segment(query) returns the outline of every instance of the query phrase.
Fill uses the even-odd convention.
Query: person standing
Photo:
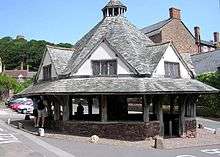
[[[38,109],[39,97],[34,97],[33,100],[33,105],[34,111],[33,109],[34,123],[34,127],[37,127],[38,111]]]
[[[46,116],[47,118],[46,102],[41,98],[38,104],[38,108],[37,106],[38,110],[38,117],[37,122],[37,126],[38,128],[40,123],[40,120],[43,120],[41,122],[41,126],[40,127],[43,128],[44,128],[45,120]]]

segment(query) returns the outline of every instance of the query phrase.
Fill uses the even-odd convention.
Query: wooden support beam
[[[160,136],[163,137],[164,135],[164,124],[163,115],[163,111],[164,97],[166,96],[160,96],[159,99],[158,107],[158,111],[159,115],[157,116],[159,116],[160,128]]]
[[[185,132],[185,107],[187,102],[188,96],[186,95],[179,95],[179,102],[178,100],[180,111],[179,126],[179,135],[182,136]]]
[[[69,105],[70,96],[62,96],[63,104],[62,103],[63,109],[63,121],[68,121],[70,116]]]
[[[156,116],[156,120],[160,121],[159,120],[159,117],[160,119],[159,114],[159,106],[160,100],[160,96],[154,96],[153,99],[153,107],[154,113]]]
[[[72,120],[73,112],[73,96],[69,96],[69,120]]]
[[[103,95],[101,95],[101,105],[100,103],[101,107],[101,121],[103,122],[107,122],[108,117],[107,116],[107,96]]]
[[[149,114],[150,110],[150,105],[152,102],[152,97],[150,96],[147,97],[145,94],[143,97],[143,121],[145,122],[149,122],[150,120]]]
[[[94,98],[90,97],[88,99],[87,97],[88,103],[88,113],[91,117],[92,114],[92,111],[93,99]]]
[[[58,101],[54,101],[54,118],[55,122],[56,120],[60,120],[60,105]]]

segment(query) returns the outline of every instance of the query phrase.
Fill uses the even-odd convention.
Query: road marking
[[[3,132],[4,131],[1,127],[0,130],[0,132]]]
[[[204,149],[206,150],[201,150],[201,152],[214,155],[215,154],[216,154],[220,155],[220,149]]]
[[[14,135],[10,134],[0,134],[0,144],[4,144],[11,143],[20,142]]]
[[[180,155],[178,156],[175,157],[195,157],[197,156],[187,155]]]
[[[58,156],[59,157],[75,157],[75,156],[67,152],[62,150],[63,149],[59,149],[59,148],[49,144],[50,143],[45,142],[39,138],[35,136],[28,133],[24,132],[23,131],[12,128],[7,125],[1,120],[0,121],[0,125],[4,126],[7,129],[15,132],[20,134],[21,135],[25,136],[25,137],[34,142],[40,146],[44,148],[54,154]]]

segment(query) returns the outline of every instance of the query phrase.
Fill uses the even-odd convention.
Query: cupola
[[[102,9],[104,18],[106,17],[110,17],[121,16],[122,14],[122,17],[127,10],[127,7],[123,4],[119,1],[121,0],[110,0],[110,2]]]

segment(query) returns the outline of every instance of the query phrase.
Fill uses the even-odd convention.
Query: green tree
[[[31,70],[36,71],[38,70],[43,54],[45,50],[46,45],[53,45],[68,48],[72,47],[72,45],[68,43],[60,43],[56,45],[56,44],[51,43],[44,40],[32,40],[28,41],[24,39],[14,39],[10,37],[5,37],[1,39],[0,40],[0,55],[2,59],[3,63],[6,67],[6,69],[15,69],[15,68],[19,69],[22,61],[23,63],[24,61],[24,66],[29,65]]]
[[[198,106],[200,106],[200,108],[198,108],[198,114],[204,116],[216,117],[220,117],[220,94],[218,93],[219,94],[204,95],[199,98]],[[218,89],[220,89],[220,72],[215,72],[217,73],[211,73],[203,74],[197,77],[198,80],[209,85],[214,87]]]

